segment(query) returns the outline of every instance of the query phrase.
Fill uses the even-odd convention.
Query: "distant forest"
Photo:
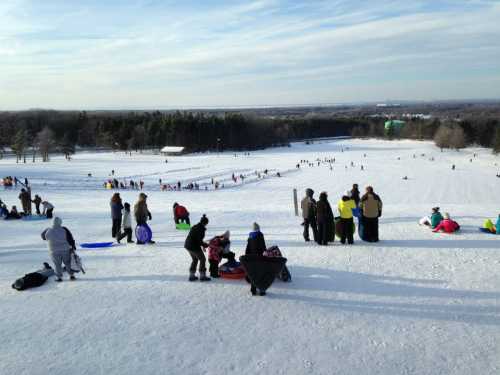
[[[447,128],[451,132],[459,126],[463,135],[463,145],[475,144],[500,150],[500,123],[498,118],[483,118],[454,121],[444,121],[437,118],[426,120],[418,118],[407,119],[407,125],[397,133],[387,133],[384,128],[385,118],[368,115],[349,115],[257,116],[251,113],[227,112],[144,112],[113,112],[109,111],[83,112],[39,110],[18,112],[0,112],[0,158],[7,149],[11,149],[17,156],[18,160],[39,157],[46,161],[50,153],[59,152],[69,157],[78,148],[96,147],[117,150],[141,151],[147,149],[159,149],[165,146],[184,146],[189,152],[200,152],[212,150],[248,150],[287,145],[293,141],[325,137],[345,136],[390,138],[435,139],[439,129]],[[439,147],[456,147],[445,142]],[[441,130],[440,140],[446,132]]]

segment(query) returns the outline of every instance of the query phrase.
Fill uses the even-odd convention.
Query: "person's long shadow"
[[[289,268],[292,274],[292,283],[286,284],[276,281],[272,288],[275,292],[271,294],[272,298],[279,299],[297,301],[326,308],[333,312],[338,310],[413,318],[420,318],[464,322],[473,324],[500,325],[500,311],[496,305],[496,301],[500,298],[500,293],[446,289],[442,287],[443,281],[372,275],[368,274],[342,271],[336,271],[318,268],[297,266]],[[329,298],[323,296],[319,297],[313,292],[326,292],[351,294],[375,297],[381,297],[385,301],[357,300]],[[413,302],[412,298],[441,299],[442,303]],[[479,305],[477,300],[494,300],[492,305]],[[386,300],[391,297],[398,298],[394,303]],[[450,304],[460,299],[461,304]],[[294,292],[302,291],[306,293],[299,294]],[[470,304],[463,304],[469,300]]]

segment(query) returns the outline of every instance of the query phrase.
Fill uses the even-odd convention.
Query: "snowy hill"
[[[496,218],[500,211],[499,159],[483,148],[441,152],[430,143],[409,141],[396,142],[346,140],[253,152],[247,156],[234,153],[189,155],[165,158],[157,155],[85,153],[75,155],[70,162],[56,156],[48,163],[15,164],[12,160],[0,160],[0,176],[28,177],[35,192],[55,205],[55,212],[73,232],[77,243],[112,240],[109,201],[112,191],[102,188],[108,178],[143,180],[153,218],[151,225],[156,245],[122,245],[100,250],[79,250],[88,271],[75,282],[55,283],[52,279],[41,287],[18,293],[10,287],[14,280],[48,262],[48,252],[39,235],[49,222],[0,221],[0,255],[0,374],[259,374],[500,374],[500,237],[483,234],[476,229],[487,218]],[[195,222],[205,213],[210,218],[206,239],[230,229],[233,251],[242,256],[253,221],[259,222],[268,245],[277,244],[288,259],[292,283],[275,282],[265,297],[252,297],[246,282],[219,279],[204,283],[187,282],[190,259],[183,247],[186,232],[175,231],[171,216],[173,202],[186,204]],[[379,244],[363,243],[356,234],[354,246],[342,245],[337,241],[326,248],[303,241],[301,219],[293,213],[292,189],[297,187],[300,199],[306,187],[328,192],[332,208],[353,183],[372,185],[384,203]],[[436,234],[416,223],[436,204],[461,224],[462,230],[454,235]],[[159,178],[164,183],[199,183],[200,191],[160,191]],[[20,206],[17,189],[0,191],[0,198],[8,204]],[[133,204],[139,191],[121,190],[122,199]],[[332,169],[315,159],[336,158]],[[232,174],[246,176],[245,183],[231,181]],[[295,165],[307,158],[315,167]],[[225,187],[213,190],[212,178]]]

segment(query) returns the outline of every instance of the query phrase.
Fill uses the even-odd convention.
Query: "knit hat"
[[[434,207],[433,206],[432,211],[436,212],[439,211],[440,208],[438,207]]]
[[[449,212],[448,214],[447,212],[443,214],[443,218],[446,219],[450,219],[450,217]]]
[[[209,223],[209,219],[207,218],[205,214],[204,213],[201,219],[200,218],[200,223],[205,226]]]
[[[147,198],[147,195],[144,193],[140,193],[139,196],[139,198],[145,198],[143,199]]]
[[[62,219],[58,217],[54,217],[53,222],[53,228],[56,228],[61,227],[62,223]]]
[[[314,195],[314,191],[310,188],[307,188],[306,191],[306,196],[311,197]]]
[[[224,232],[222,236],[223,237],[226,239],[229,239],[230,237],[230,231],[228,230]]]
[[[260,231],[260,227],[258,223],[254,222],[252,227],[253,229],[253,231]]]

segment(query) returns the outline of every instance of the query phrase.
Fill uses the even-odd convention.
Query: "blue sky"
[[[249,106],[372,101],[500,98],[500,2],[483,0],[384,1],[380,0],[321,0],[299,1],[274,0],[236,1],[208,0],[200,1],[120,0],[1,0],[0,5],[0,109],[47,108],[68,109],[115,108],[182,108],[212,106]]]

